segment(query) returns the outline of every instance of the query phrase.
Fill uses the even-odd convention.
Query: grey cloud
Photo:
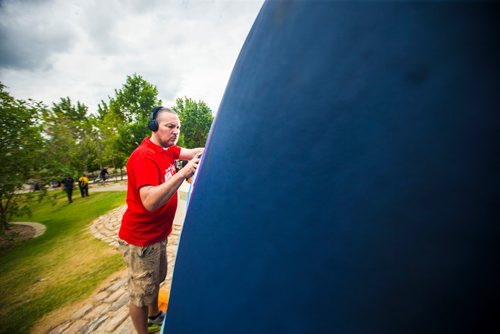
[[[67,50],[73,45],[74,40],[73,36],[74,32],[71,26],[68,26],[66,19],[55,19],[52,12],[55,6],[44,2],[22,1],[18,2],[14,1],[4,1],[0,7],[0,68],[23,69],[30,70],[37,69],[50,68],[50,58],[53,54]]]
[[[176,97],[187,96],[206,101],[216,110],[232,67],[252,22],[263,0],[237,1],[122,0],[88,0],[84,1],[68,0],[0,0],[0,80],[12,88],[11,92],[21,98],[33,98],[47,102],[56,101],[61,96],[70,96],[87,104],[92,111],[100,100],[105,99],[125,82],[126,76],[137,73],[156,86],[165,105],[170,105]]]
[[[124,38],[122,25],[127,24],[130,30],[140,30],[142,26],[134,26],[134,20],[129,20],[132,18],[146,17],[150,14],[154,14],[158,5],[162,1],[152,0],[146,2],[141,0],[112,0],[110,1],[95,1],[88,3],[84,3],[79,9],[78,22],[83,34],[85,34],[92,47],[94,47],[96,52],[102,52],[108,54],[120,54],[128,50],[128,46],[123,41]]]
[[[123,9],[116,1],[104,1],[102,2],[92,2],[79,9],[79,14],[77,20],[83,34],[85,34],[91,48],[94,48],[96,53],[113,54],[118,54],[121,50],[119,38],[115,35],[114,30],[117,22],[122,19]]]

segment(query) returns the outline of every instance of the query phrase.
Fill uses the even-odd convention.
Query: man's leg
[[[147,315],[150,317],[154,317],[157,316],[160,311],[158,307],[158,294],[156,294],[152,304],[148,305],[147,309],[148,309]]]
[[[84,188],[83,187],[79,187],[82,199],[84,196]]]
[[[163,241],[156,244],[144,247],[130,245],[119,239],[119,247],[127,264],[129,274],[128,287],[130,300],[129,311],[132,321],[136,330],[139,334],[148,332],[148,320],[159,329],[158,325],[161,325],[164,315],[162,314],[158,317],[159,312],[158,307],[158,291],[160,282],[160,278],[164,278],[166,271],[166,241]],[[165,270],[160,270],[162,261],[165,265]],[[148,315],[156,318],[152,319],[148,319]]]
[[[88,190],[88,185],[89,184],[85,185],[84,190],[85,188],[85,194],[88,198],[89,195]]]
[[[160,325],[162,324],[165,315],[162,311],[161,315],[158,306],[158,294],[160,287],[160,283],[166,279],[168,263],[167,262],[166,247],[167,249],[167,240],[163,240],[165,241],[160,242],[159,266],[157,267],[158,271],[154,274],[158,275],[155,279],[155,291],[154,298],[151,304],[148,305],[148,322]]]
[[[147,319],[148,313],[148,307],[139,307],[131,303],[129,305],[129,311],[134,327],[136,330],[138,334],[144,334],[148,333]]]

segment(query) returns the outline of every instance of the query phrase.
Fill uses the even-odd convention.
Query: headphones
[[[151,111],[149,121],[147,125],[148,129],[149,129],[154,132],[158,131],[159,125],[156,119],[158,112],[164,108],[163,106],[157,106]]]

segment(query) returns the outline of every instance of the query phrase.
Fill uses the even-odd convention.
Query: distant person
[[[39,191],[41,190],[41,186],[39,182],[37,181],[36,181],[33,186],[33,191]]]
[[[106,175],[110,175],[109,174],[106,168],[103,168],[100,172],[100,177],[102,182],[105,182],[106,178]]]
[[[79,187],[81,195],[82,198],[86,196],[88,197],[89,196],[88,191],[89,184],[89,180],[84,173],[79,179]]]
[[[71,203],[72,203],[72,194],[73,190],[74,180],[70,175],[67,175],[62,181],[63,189],[66,193],[68,198],[68,202]]]
[[[119,246],[128,268],[129,312],[135,328],[138,334],[148,333],[148,329],[152,331],[159,330],[164,318],[165,314],[158,309],[158,295],[160,283],[165,280],[167,271],[166,251],[167,237],[171,232],[178,201],[177,190],[184,180],[192,176],[198,166],[203,148],[187,149],[176,146],[179,134],[180,122],[176,113],[172,109],[157,106],[151,113],[148,128],[153,131],[150,138],[145,138],[131,155],[127,163],[128,186],[127,195],[127,203],[128,207],[123,217],[119,233]],[[176,172],[175,163],[176,159],[191,160],[184,168]]]

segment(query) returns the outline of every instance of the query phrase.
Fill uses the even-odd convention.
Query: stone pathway
[[[68,319],[49,331],[50,334],[98,333],[129,334],[136,333],[131,322],[128,312],[128,295],[126,291],[127,279],[125,270],[120,276],[111,281],[109,285],[101,289],[95,293],[90,302],[86,304],[77,311]],[[167,278],[160,288],[170,290],[174,263],[181,230],[185,215],[186,205],[186,185],[179,190],[179,202],[176,216],[174,220],[174,227],[172,232],[168,239],[167,253],[168,261],[168,271]],[[116,209],[105,215],[100,217],[90,224],[90,230],[95,237],[108,243],[112,247],[117,249],[117,234],[120,224],[121,219],[126,208],[126,205]]]
[[[91,184],[89,188],[89,194],[91,194],[94,192],[115,191],[126,191],[127,189],[127,182],[125,181],[109,181],[105,183]]]

